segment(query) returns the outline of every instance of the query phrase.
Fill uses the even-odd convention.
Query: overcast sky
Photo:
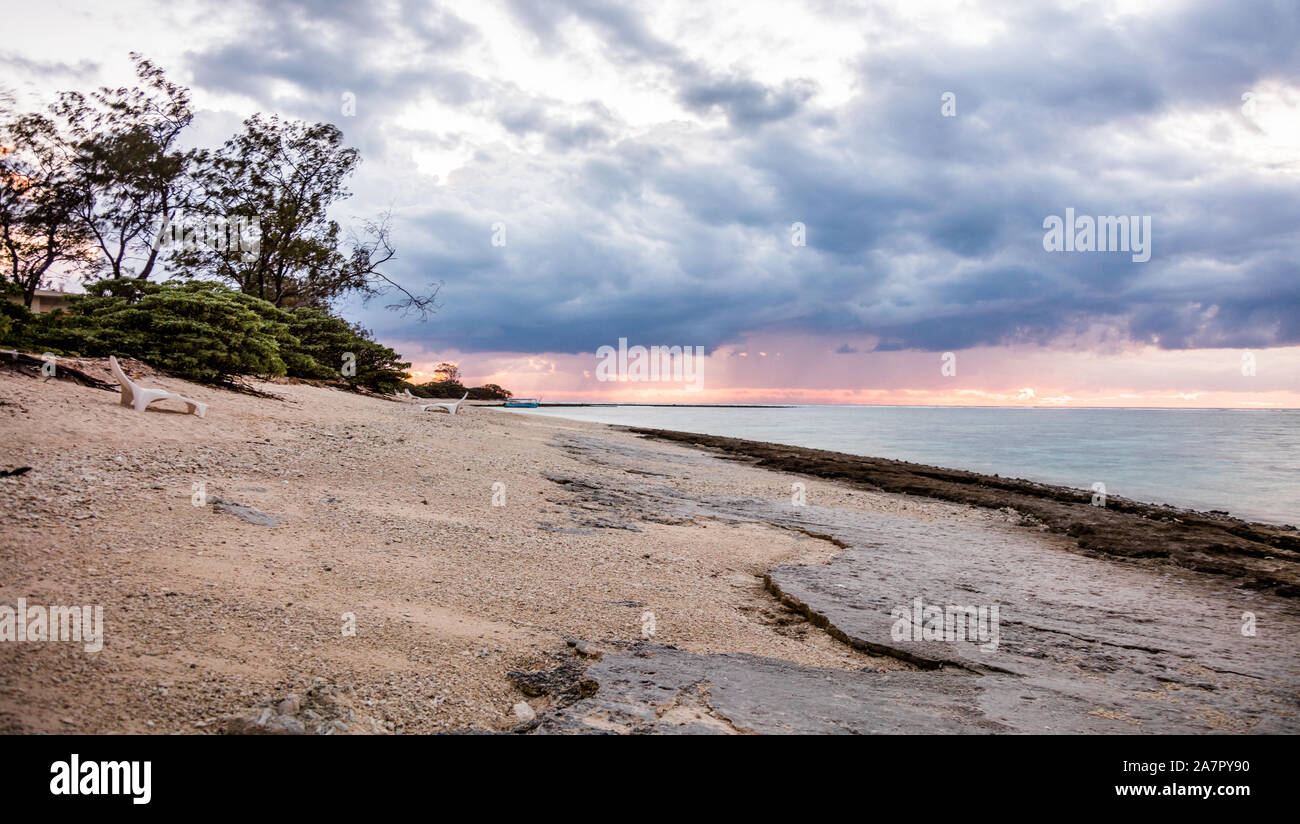
[[[127,83],[130,51],[141,51],[195,91],[193,142],[216,145],[255,110],[336,123],[365,157],[340,221],[393,209],[399,256],[391,272],[411,288],[442,280],[443,310],[426,324],[372,306],[343,308],[423,368],[443,358],[460,361],[468,376],[554,397],[664,397],[678,387],[637,392],[592,380],[595,349],[618,343],[703,346],[710,353],[706,399],[938,402],[1026,402],[1300,406],[1300,4],[1279,2],[639,2],[339,2],[5,3],[9,34],[0,56],[0,82],[33,106],[59,89]],[[1125,252],[1047,252],[1043,221],[1068,209],[1089,216],[1150,216],[1150,260],[1137,263]],[[944,351],[958,353],[957,377],[939,374]],[[1256,376],[1241,375],[1246,350],[1258,361]],[[806,226],[806,246],[791,244],[794,223]],[[493,245],[494,224],[504,224],[504,245]]]

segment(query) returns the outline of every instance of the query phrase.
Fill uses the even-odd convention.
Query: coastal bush
[[[468,388],[459,382],[452,380],[434,381],[422,384],[407,384],[406,388],[410,389],[413,394],[421,397],[443,399],[459,399],[467,393],[470,400],[504,400],[513,396],[511,392],[495,384],[487,384],[483,386]]]
[[[50,352],[57,355],[76,354],[64,349],[60,326],[66,314],[61,309],[50,313],[33,313],[25,305],[0,298],[0,347],[22,351],[39,353]]]
[[[25,339],[27,331],[35,316],[22,301],[22,290],[10,282],[0,282],[0,345],[6,348],[23,349],[29,348]]]
[[[409,376],[410,363],[401,361],[399,356],[391,349],[362,336],[360,329],[354,344],[356,357],[356,376],[343,380],[386,394],[396,391]]]
[[[387,273],[396,254],[389,215],[379,215],[349,229],[329,217],[335,205],[351,196],[345,184],[360,163],[360,152],[346,145],[338,126],[252,114],[235,135],[214,149],[187,148],[182,133],[194,120],[189,89],[167,80],[163,68],[133,53],[137,85],[61,93],[46,113],[21,113],[0,96],[0,259],[0,346],[60,354],[129,355],[190,380],[224,382],[233,374],[284,375],[391,391],[409,376],[399,354],[375,341],[369,332],[333,316],[329,308],[346,295],[394,298],[389,307],[427,317],[438,309],[436,284],[420,295]],[[34,292],[56,272],[107,277],[70,302],[67,314],[31,314]],[[177,281],[149,282],[166,273]]]
[[[0,345],[26,350],[95,357],[114,355],[134,357],[160,369],[197,382],[224,382],[234,375],[282,376],[334,381],[389,394],[404,385],[409,366],[395,351],[374,341],[367,330],[322,311],[304,307],[285,311],[264,300],[212,281],[152,282],[126,278],[87,283],[87,294],[70,297],[68,312],[34,314],[24,306],[0,298]]]
[[[275,339],[279,356],[284,365],[284,374],[291,377],[315,379],[330,379],[338,377],[337,373],[317,361],[306,351],[302,342],[295,332],[295,313],[275,307],[269,302],[247,294],[232,290],[234,299],[268,323],[268,331]]]
[[[16,343],[32,314],[26,307],[0,296],[0,344],[16,347]]]
[[[457,381],[450,380],[434,381],[410,386],[412,394],[422,397],[442,399],[448,398],[459,399],[467,390],[465,386]]]
[[[338,380],[384,393],[398,390],[409,376],[410,363],[400,361],[400,356],[393,350],[374,341],[367,330],[315,309],[301,307],[289,312],[288,330],[298,343],[290,356],[310,361],[314,366],[300,366],[302,374],[289,373],[297,377]]]
[[[487,384],[470,390],[470,398],[477,400],[506,400],[513,396],[513,393],[495,384]]]
[[[113,354],[134,357],[177,376],[200,382],[224,382],[234,375],[249,374],[272,376],[285,374],[286,366],[279,353],[277,321],[249,306],[248,297],[217,283],[199,281],[178,285],[127,279],[114,279],[88,284],[86,294],[70,298],[70,313],[41,331],[45,341],[63,351],[98,358]]]

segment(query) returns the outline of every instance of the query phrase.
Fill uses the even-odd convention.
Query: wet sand
[[[615,497],[607,488],[581,487],[574,491],[586,503],[626,512],[633,497],[644,511],[774,525],[831,541],[844,550],[825,564],[780,564],[764,575],[768,590],[847,646],[913,664],[914,672],[817,673],[767,658],[693,655],[646,645],[609,655],[588,675],[607,687],[577,701],[562,717],[543,720],[542,731],[672,731],[643,711],[648,696],[672,694],[712,708],[735,729],[752,732],[1293,733],[1300,730],[1300,604],[1275,585],[1261,586],[1260,567],[1232,562],[1233,545],[1221,551],[1229,557],[1195,570],[1177,563],[1191,554],[1175,551],[1120,557],[1006,505],[979,509],[890,493],[894,508],[863,507],[841,484],[832,495],[807,483],[803,502],[685,484],[668,487],[648,481],[626,486]],[[929,605],[998,609],[995,634],[931,639],[895,632],[899,613],[910,615],[916,601]],[[1121,526],[1088,534],[1152,541],[1165,534],[1166,522],[1156,521],[1145,538],[1134,512],[1169,514],[1167,509],[1128,503],[1111,515]],[[693,435],[642,432],[655,438],[640,454],[626,450],[614,457],[629,468],[670,461],[655,448],[659,442],[694,442]],[[1059,504],[1068,491],[988,478],[986,488],[1016,490],[1015,504],[1037,496]],[[1206,533],[1220,523],[1244,536],[1271,535],[1286,531],[1178,512],[1176,521],[1191,521]],[[730,440],[725,454],[746,464],[761,462],[772,446]],[[1280,552],[1269,572],[1269,582],[1295,574]],[[846,469],[862,459],[822,452],[815,458]],[[915,476],[942,480],[948,471],[909,465]],[[1108,515],[1089,501],[1077,503],[1096,523]],[[799,453],[782,446],[786,466],[798,465]],[[785,475],[793,484],[812,476]],[[726,731],[697,724],[697,732]]]

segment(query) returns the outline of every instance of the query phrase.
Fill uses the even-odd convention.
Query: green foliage
[[[410,387],[412,394],[422,397],[442,399],[446,398],[455,399],[461,398],[467,390],[462,384],[454,380],[446,380],[442,381],[432,381],[422,384],[417,384]]]
[[[343,378],[344,353],[355,352],[354,341],[358,338],[353,328],[343,320],[314,309],[299,308],[287,313],[289,330],[299,342],[293,355],[302,361],[291,374],[296,377],[325,380],[338,380]]]
[[[62,349],[88,356],[127,355],[192,381],[221,382],[236,374],[283,375],[286,371],[277,340],[278,324],[249,307],[244,295],[214,282],[194,282],[178,286],[130,279],[116,279],[89,284],[87,294],[71,299],[71,314],[46,333],[46,340]]]
[[[5,307],[0,313],[0,342],[29,349],[87,355],[128,354],[189,379],[220,382],[235,374],[287,375],[390,390],[408,376],[398,354],[374,341],[367,331],[330,316],[330,309],[341,296],[358,293],[365,300],[388,294],[397,300],[388,306],[425,317],[437,309],[436,294],[416,295],[386,273],[396,255],[387,214],[349,230],[328,214],[350,195],[346,185],[361,159],[336,126],[254,114],[219,149],[184,148],[193,113],[189,89],[167,79],[162,67],[132,52],[137,81],[133,86],[61,93],[46,113],[20,113],[0,93],[0,283],[30,307],[35,292],[54,272],[94,271],[111,278],[90,286],[90,294],[73,302],[69,315],[33,315]],[[162,270],[193,282],[187,285],[147,283]],[[226,234],[234,224],[241,227],[233,244]],[[195,222],[215,231],[195,233]]]
[[[357,373],[354,378],[348,378],[349,382],[365,386],[383,393],[387,393],[397,390],[409,375],[405,370],[412,365],[408,362],[401,362],[398,355],[392,350],[366,338],[360,337],[355,341],[356,366]],[[357,334],[362,334],[360,329]]]
[[[4,294],[0,292],[0,343],[8,347],[16,347],[30,320],[32,314],[26,306],[9,300]]]
[[[434,381],[422,384],[407,385],[413,394],[424,398],[453,399],[459,399],[468,392],[468,398],[472,400],[504,400],[513,396],[511,392],[495,384],[489,384],[479,387],[467,388],[459,382],[454,380]]]
[[[70,178],[67,183],[75,198],[74,211],[82,232],[87,233],[96,251],[94,266],[104,277],[121,278],[129,275],[147,280],[160,262],[160,250],[153,245],[160,225],[182,204],[190,187],[186,172],[200,154],[197,150],[179,151],[180,136],[193,120],[188,89],[166,79],[163,70],[141,55],[131,53],[139,84],[133,87],[101,88],[88,96],[76,91],[63,92],[52,108],[63,128],[64,156],[69,159]]]
[[[342,380],[354,386],[363,386],[385,393],[397,390],[409,376],[410,363],[402,362],[396,352],[373,341],[369,332],[356,325],[314,309],[301,307],[289,313],[289,330],[299,341],[297,352],[315,364],[310,374],[305,371],[300,377]]]
[[[56,354],[70,354],[54,343],[59,337],[53,332],[62,319],[62,312],[39,314],[31,312],[25,305],[0,297],[0,346],[21,351],[38,352],[52,351]]]
[[[212,281],[154,283],[125,277],[88,284],[88,293],[71,298],[69,313],[34,314],[21,305],[0,298],[0,344],[28,350],[97,357],[113,354],[137,358],[159,369],[199,382],[223,382],[233,375],[246,374],[337,381],[389,394],[404,385],[409,367],[395,351],[374,341],[368,331],[321,311],[307,308],[285,311],[268,302]],[[465,391],[457,384],[457,398]]]
[[[124,355],[195,381],[223,382],[236,373],[340,381],[385,392],[397,389],[408,376],[398,354],[374,341],[368,331],[330,315],[330,308],[342,295],[395,296],[392,307],[425,316],[437,309],[436,292],[417,296],[385,273],[396,254],[386,214],[349,231],[328,217],[331,209],[350,196],[346,184],[361,159],[336,126],[254,115],[217,150],[182,149],[193,118],[189,89],[168,80],[160,66],[132,52],[137,78],[135,86],[61,93],[47,114],[20,114],[0,98],[0,291],[14,294],[26,305],[16,307],[0,296],[0,344],[28,350],[91,356]],[[25,309],[52,272],[85,269],[109,276],[70,302],[68,312],[34,315]],[[249,224],[236,243],[194,239],[193,220],[221,227]],[[151,283],[149,278],[164,270],[189,282]],[[187,241],[176,244],[175,228]]]
[[[498,385],[489,383],[471,390],[471,399],[480,400],[506,400],[513,396],[512,392]]]
[[[269,302],[241,292],[231,292],[233,299],[262,318],[268,325],[268,330],[275,340],[279,356],[285,367],[284,374],[293,377],[323,379],[337,378],[337,374],[319,364],[304,351],[301,341],[294,333],[293,328],[294,316],[289,312],[279,309]]]
[[[360,162],[358,150],[345,146],[342,132],[335,125],[288,120],[256,114],[244,121],[243,129],[217,149],[194,154],[187,160],[193,184],[204,196],[194,199],[194,212],[211,218],[242,216],[256,223],[255,239],[219,247],[201,243],[175,254],[170,262],[183,276],[218,278],[284,309],[303,307],[326,309],[345,294],[358,293],[365,299],[390,294],[398,299],[392,306],[426,317],[437,308],[435,287],[430,295],[415,295],[384,272],[396,255],[388,215],[362,222],[360,232],[347,230],[329,217],[330,209],[351,196],[345,184]]]

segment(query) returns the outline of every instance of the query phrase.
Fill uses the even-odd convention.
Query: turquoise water
[[[511,410],[512,414],[544,415],[596,422],[677,430],[796,445],[1015,477],[1090,490],[1095,482],[1103,482],[1109,495],[1204,510],[1226,510],[1239,517],[1273,523],[1300,524],[1300,410],[1073,409],[852,406],[805,406],[789,408],[680,408],[621,406],[617,407],[571,407]]]

